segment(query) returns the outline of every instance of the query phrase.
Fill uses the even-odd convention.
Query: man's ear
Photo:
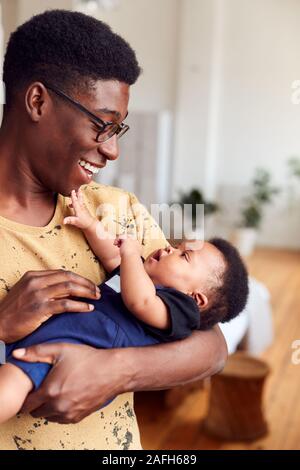
[[[196,291],[196,292],[189,293],[189,294],[196,302],[199,308],[205,309],[207,307],[208,303],[208,299],[206,295],[201,292]]]
[[[31,84],[28,88],[26,92],[25,99],[25,103],[26,109],[30,117],[34,122],[38,122],[41,117],[43,112],[47,106],[47,97],[49,97],[48,93],[44,85],[40,82],[36,82]]]

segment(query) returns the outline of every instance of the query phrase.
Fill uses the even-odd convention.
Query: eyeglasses
[[[80,103],[74,100],[64,93],[55,87],[44,82],[45,87],[53,92],[70,103],[79,110],[88,116],[91,120],[97,127],[97,131],[96,140],[98,143],[102,143],[106,141],[115,135],[117,135],[118,139],[122,137],[130,128],[129,126],[123,123],[120,124],[111,122],[106,122],[97,116],[87,109]]]

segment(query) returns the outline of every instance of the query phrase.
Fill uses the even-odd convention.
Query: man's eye
[[[93,128],[94,130],[97,134],[102,132],[103,128],[99,126],[98,126],[93,123]]]

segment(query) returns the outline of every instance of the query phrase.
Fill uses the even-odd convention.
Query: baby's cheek
[[[180,283],[180,279],[181,277],[179,273],[178,268],[176,269],[175,270],[173,266],[168,266],[162,271],[164,272],[160,273],[163,281],[165,284],[175,288]]]

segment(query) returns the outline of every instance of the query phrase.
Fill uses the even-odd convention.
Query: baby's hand
[[[72,203],[73,204],[69,206],[72,208],[74,215],[64,218],[64,224],[68,224],[73,225],[79,228],[84,230],[90,227],[95,220],[90,213],[84,203],[83,196],[81,190],[79,189],[76,195],[76,190],[72,190],[71,195]]]
[[[141,257],[141,246],[139,242],[135,239],[130,237],[126,238],[124,236],[120,236],[115,240],[114,244],[120,248],[120,255],[136,254]]]

